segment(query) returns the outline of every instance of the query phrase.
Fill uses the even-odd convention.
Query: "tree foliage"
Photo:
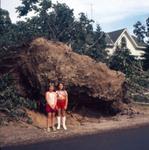
[[[57,40],[65,43],[71,46],[77,53],[84,54],[88,55],[97,60],[104,61],[104,63],[107,57],[107,53],[104,50],[105,46],[105,42],[104,33],[101,29],[99,24],[95,30],[93,26],[94,21],[87,18],[87,17],[84,13],[80,13],[79,20],[74,17],[73,9],[71,9],[64,3],[58,3],[54,4],[49,0],[22,0],[22,4],[16,8],[20,18],[26,16],[26,20],[17,22],[16,24],[12,24],[7,11],[3,10],[3,14],[1,14],[1,18],[3,18],[2,25],[0,26],[10,26],[8,27],[3,27],[2,31],[6,34],[1,35],[0,44],[0,49],[7,49],[13,46],[18,46],[29,43],[29,42],[38,37],[44,37],[51,40]],[[34,16],[28,18],[28,14],[33,11],[34,12]],[[7,17],[3,16],[7,14]]]
[[[142,71],[142,68],[141,61],[137,60],[136,59],[132,54],[131,56],[130,50],[125,48],[123,49],[121,49],[117,48],[113,55],[111,57],[109,62],[110,68],[115,69],[115,70],[123,72],[125,74],[126,74],[127,77],[129,77],[136,74],[138,72]]]
[[[143,42],[145,37],[146,31],[145,30],[145,26],[143,25],[142,24],[139,20],[134,26],[134,28],[133,32],[137,37],[140,42]]]
[[[144,65],[143,65],[145,70],[149,70],[149,41],[147,47],[145,50],[145,52],[143,56],[145,58],[144,61]]]
[[[143,51],[145,52],[143,56],[144,58],[143,64],[144,70],[148,70],[149,68],[149,17],[148,19],[147,17],[146,22],[144,26],[139,20],[134,26],[134,30],[133,31],[137,38],[140,42],[145,42],[147,46],[147,48]]]
[[[115,70],[120,71],[126,74],[126,78],[127,86],[129,97],[133,99],[134,100],[138,100],[138,96],[140,98],[141,96],[141,100],[144,101],[149,102],[149,97],[143,93],[149,92],[148,91],[149,87],[149,73],[144,71],[143,72],[142,63],[141,61],[136,59],[133,55],[131,55],[129,50],[127,49],[117,49],[111,57],[109,61],[109,67]]]

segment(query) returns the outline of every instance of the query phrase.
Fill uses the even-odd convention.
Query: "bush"
[[[143,71],[142,63],[141,61],[136,59],[133,55],[131,55],[130,51],[127,49],[117,49],[112,57],[110,58],[109,63],[110,68],[114,69],[115,70],[123,72],[125,75],[126,73],[126,77],[128,88],[128,92],[129,98],[133,99],[135,101],[139,101],[145,102],[149,101],[149,97],[146,94],[147,91],[148,93],[149,85],[149,72],[145,71]],[[140,100],[139,99],[140,97]]]
[[[3,117],[2,116],[0,121],[1,123],[7,120],[7,121],[14,120],[20,120],[22,118],[28,118],[25,108],[34,109],[38,108],[35,102],[28,99],[26,99],[18,94],[14,86],[14,82],[12,76],[9,74],[5,74],[0,77],[0,112],[2,112],[7,115]]]

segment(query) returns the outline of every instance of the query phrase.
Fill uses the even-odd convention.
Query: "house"
[[[117,48],[128,48],[130,50],[131,54],[137,57],[137,58],[141,58],[142,54],[144,54],[144,51],[142,51],[146,48],[146,44],[142,42],[139,42],[135,36],[131,35],[130,34],[127,29],[121,29],[119,30],[107,33],[106,34],[106,51],[108,51],[108,54],[111,55],[112,55]]]

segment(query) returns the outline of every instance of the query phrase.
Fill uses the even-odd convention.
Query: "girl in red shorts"
[[[55,91],[54,93],[54,84],[50,84],[49,89],[50,90],[45,93],[45,98],[47,103],[46,104],[46,111],[48,115],[47,120],[47,130],[49,133],[51,128],[52,128],[54,132],[56,130],[54,124],[55,126],[55,121],[54,123],[55,117],[56,108],[57,100],[57,95]]]
[[[61,125],[61,117],[62,119],[62,125],[65,131],[66,129],[67,131],[66,122],[66,117],[65,112],[67,108],[68,104],[68,95],[66,90],[64,90],[64,85],[61,83],[59,83],[58,86],[58,90],[56,91],[57,95],[57,105],[58,113],[57,122],[58,124],[57,129],[60,129]]]

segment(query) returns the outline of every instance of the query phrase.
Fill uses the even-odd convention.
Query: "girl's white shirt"
[[[61,90],[55,92],[61,97],[62,96],[67,96],[67,92],[65,91],[59,91]]]
[[[56,104],[57,98],[56,92],[47,92],[47,98],[48,104],[52,105]]]

